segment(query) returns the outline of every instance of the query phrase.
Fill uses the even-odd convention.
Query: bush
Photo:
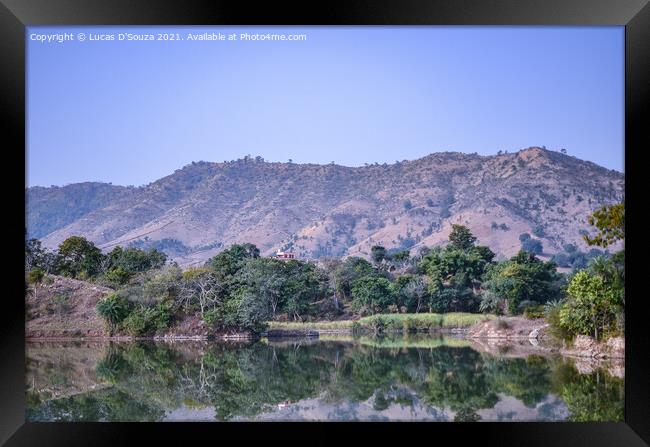
[[[218,311],[216,309],[212,309],[205,312],[204,311],[203,320],[207,325],[213,326],[220,320],[220,316]]]
[[[370,321],[370,327],[376,335],[377,334],[383,333],[386,328],[386,322],[382,316],[374,316]]]
[[[544,318],[545,316],[545,309],[543,305],[537,305],[535,306],[530,306],[525,309],[524,314],[526,318],[531,319],[535,319]]]
[[[124,332],[129,335],[134,336],[141,336],[146,334],[146,328],[147,326],[144,314],[144,309],[139,308],[131,313],[121,322],[121,327]]]
[[[508,329],[511,327],[510,323],[506,320],[499,318],[496,323],[497,328],[498,328],[503,330]]]
[[[68,297],[65,295],[61,294],[54,296],[48,306],[49,313],[55,313],[60,316],[69,311],[70,307]]]
[[[33,268],[28,274],[28,283],[31,284],[35,284],[40,283],[43,279],[45,275],[43,270],[39,268]]]
[[[130,275],[121,267],[116,267],[107,272],[104,276],[106,281],[111,285],[122,285],[127,283],[129,279]]]
[[[107,325],[109,336],[112,336],[120,323],[128,316],[130,311],[127,299],[114,293],[99,300],[96,306],[96,309],[98,313],[105,321]]]
[[[139,306],[131,311],[127,317],[120,324],[121,329],[126,333],[132,336],[144,336],[153,334],[168,327],[171,320],[171,303],[164,302],[159,303],[152,307]]]

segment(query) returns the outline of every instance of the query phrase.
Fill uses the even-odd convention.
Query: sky
[[[348,166],[416,159],[434,152],[453,151],[491,155],[500,150],[512,152],[535,145],[554,150],[566,149],[568,154],[623,172],[624,136],[624,27],[616,27],[174,27],[119,27],[28,27],[27,32],[27,186],[48,186],[90,181],[139,186],[155,181],[194,161],[219,162],[258,155],[269,161],[324,164],[332,162]],[[119,40],[120,34],[177,34],[182,40]],[[307,35],[303,40],[241,40],[242,34]],[[233,34],[237,40],[188,41],[188,34]],[[111,35],[115,40],[89,40],[99,35]],[[65,32],[71,40],[54,39]]]

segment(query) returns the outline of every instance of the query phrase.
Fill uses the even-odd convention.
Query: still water
[[[622,364],[584,364],[556,355],[539,355],[526,346],[518,345],[487,348],[462,339],[433,337],[359,338],[330,336],[314,340],[231,342],[31,342],[27,344],[26,358],[27,420],[34,421],[404,421],[619,421],[623,419],[624,385]]]

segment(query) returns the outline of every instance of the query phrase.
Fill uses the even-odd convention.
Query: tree
[[[285,266],[284,261],[266,258],[257,258],[255,259],[250,259],[246,262],[238,273],[237,278],[237,282],[249,293],[254,295],[265,303],[271,311],[271,318],[274,318],[284,303],[286,295],[285,293],[288,280],[287,276],[283,271]]]
[[[41,267],[42,259],[46,251],[42,248],[41,243],[38,239],[30,239],[25,241],[25,266],[26,272],[36,267]]]
[[[244,244],[234,244],[227,249],[221,252],[209,260],[206,264],[208,266],[217,272],[222,280],[226,277],[235,275],[242,266],[246,259],[253,258],[259,258],[261,252],[254,244],[246,243]]]
[[[412,312],[419,313],[428,304],[429,296],[428,287],[425,281],[420,277],[412,275],[404,275],[399,277],[391,284],[391,288],[398,306],[406,308],[408,312]]]
[[[449,236],[450,246],[459,250],[466,250],[470,248],[475,245],[476,238],[467,227],[462,225],[454,224],[452,226],[452,230]]]
[[[203,319],[208,308],[214,308],[220,297],[220,284],[214,272],[209,269],[203,268],[191,268],[183,273],[183,287],[181,291],[182,300],[189,303],[198,302],[201,316]]]
[[[353,282],[362,277],[370,275],[374,273],[372,266],[369,262],[362,258],[356,257],[348,257],[344,262],[337,267],[334,273],[335,292],[340,296],[345,299],[351,298],[351,291]]]
[[[371,247],[371,258],[373,262],[376,266],[379,266],[386,258],[387,260],[387,255],[385,247],[377,245]]]
[[[70,276],[77,277],[83,273],[89,277],[91,277],[98,273],[103,256],[100,249],[95,246],[94,244],[83,237],[77,236],[71,236],[65,240],[62,244],[60,244],[58,250],[61,256],[62,266],[61,270],[66,274]]]
[[[386,278],[375,276],[367,276],[358,279],[353,283],[352,290],[352,304],[354,309],[358,311],[366,309],[373,313],[380,313],[386,310],[389,305],[394,304],[394,297],[390,285],[390,281]]]
[[[525,251],[521,251],[508,261],[489,266],[485,276],[485,280],[482,285],[483,290],[488,293],[484,307],[490,306],[492,308],[501,307],[495,303],[500,302],[512,315],[520,312],[519,304],[525,301],[533,301],[541,304],[560,296],[561,278],[556,271],[556,265],[552,262],[544,262],[536,258],[534,254]]]
[[[137,273],[160,268],[165,264],[167,257],[165,253],[161,252],[154,248],[148,251],[133,247],[125,249],[118,246],[113,249],[107,256],[109,260],[109,269],[120,268],[129,275],[133,275]]]
[[[284,263],[284,274],[288,277],[283,290],[285,295],[283,310],[295,320],[301,320],[302,316],[310,312],[313,305],[325,296],[327,291],[327,281],[324,275],[320,275],[313,264],[301,262],[296,260],[292,260]]]
[[[403,205],[405,210],[407,210],[407,211],[413,208],[412,202],[411,201],[407,199],[404,203]]]
[[[615,243],[620,240],[624,240],[625,236],[625,211],[624,202],[612,205],[606,205],[594,211],[592,215],[588,217],[589,224],[597,227],[598,234],[593,237],[584,234],[583,238],[590,247],[594,245],[602,247],[606,247]]]
[[[559,311],[560,325],[571,333],[576,334],[592,335],[597,340],[606,332],[610,332],[616,329],[617,316],[620,311],[621,304],[619,295],[609,283],[602,277],[583,270],[574,275],[569,284],[567,291],[569,298]]]

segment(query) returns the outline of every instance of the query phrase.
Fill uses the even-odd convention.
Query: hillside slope
[[[42,240],[46,246],[54,247],[71,235],[84,235],[105,249],[118,245],[162,246],[176,260],[185,265],[200,263],[232,243],[253,242],[267,255],[280,248],[294,250],[299,257],[309,259],[325,256],[368,255],[371,245],[381,244],[389,248],[416,248],[444,243],[453,223],[465,223],[478,237],[479,243],[488,245],[500,256],[512,256],[520,247],[519,234],[536,230],[547,254],[555,253],[567,242],[584,248],[581,232],[588,228],[586,217],[600,205],[622,200],[624,190],[624,174],[567,155],[539,148],[529,148],[516,153],[491,156],[445,152],[432,154],[416,160],[360,167],[265,162],[259,157],[221,163],[193,163],[149,185],[133,188],[71,222],[52,223],[33,200],[30,210],[32,226],[54,228]],[[31,197],[32,187],[26,193]]]

